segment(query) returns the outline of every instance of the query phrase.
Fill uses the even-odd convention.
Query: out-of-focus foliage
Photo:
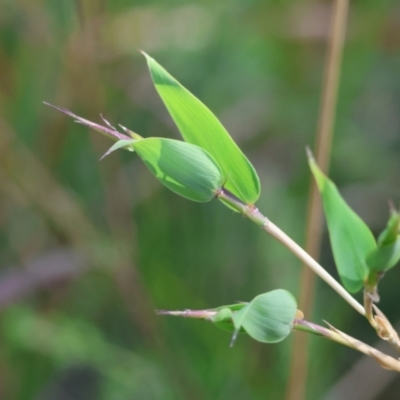
[[[147,137],[160,136],[178,139],[179,135],[154,88],[139,48],[151,54],[220,119],[259,173],[263,190],[257,206],[299,243],[303,241],[306,200],[310,179],[304,148],[313,144],[319,106],[331,2],[254,0],[206,1],[81,1],[3,0],[0,4],[0,264],[0,398],[15,400],[75,398],[80,399],[259,399],[284,397],[290,360],[290,339],[275,345],[262,345],[241,334],[231,350],[229,333],[197,321],[155,316],[154,309],[204,309],[254,298],[257,294],[280,288],[298,293],[299,263],[284,248],[263,234],[260,229],[216,202],[198,204],[186,200],[163,188],[131,152],[115,152],[99,163],[110,141],[42,104],[42,100],[62,106],[88,119],[101,122],[99,112],[113,124],[119,123]],[[388,198],[398,207],[400,200],[400,79],[400,9],[397,1],[352,1],[340,90],[330,175],[347,201],[376,234],[384,229],[388,216]],[[335,382],[348,373],[359,354],[315,338],[309,357],[311,365],[307,399],[321,399]],[[367,324],[323,283],[318,284],[315,315],[305,317],[319,323],[323,318],[341,330],[370,343],[377,339]],[[395,267],[380,282],[381,307],[393,321],[398,317],[399,272]],[[321,263],[335,275],[330,248],[326,235]],[[383,389],[380,398],[397,399],[399,379]],[[379,367],[371,363],[362,381],[368,383]],[[352,389],[364,386],[354,382]]]

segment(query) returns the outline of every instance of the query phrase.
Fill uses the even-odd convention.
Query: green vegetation
[[[147,4],[112,2],[105,4],[36,2],[6,2],[1,6],[0,29],[1,50],[0,173],[1,204],[0,227],[1,306],[0,397],[8,399],[60,398],[65,393],[76,399],[154,398],[179,399],[285,398],[290,362],[290,343],[293,329],[327,337],[314,337],[308,359],[312,361],[306,399],[321,399],[341,376],[350,373],[357,353],[332,341],[354,348],[395,369],[396,362],[372,351],[378,338],[361,316],[364,302],[366,317],[379,335],[398,347],[395,333],[373,302],[381,298],[380,308],[394,322],[397,316],[399,270],[395,266],[399,258],[399,160],[397,104],[396,31],[391,3],[353,3],[340,90],[330,181],[311,160],[312,170],[320,184],[329,230],[324,236],[321,263],[332,276],[336,266],[345,288],[355,293],[365,284],[365,295],[351,303],[357,313],[320,279],[313,315],[302,315],[297,309],[300,263],[283,246],[265,235],[265,231],[287,245],[305,263],[308,259],[281,231],[302,244],[310,174],[303,147],[312,144],[320,98],[326,32],[313,30],[306,20],[329,13],[329,6],[294,2],[199,2],[195,4],[157,1]],[[167,66],[196,96],[196,98],[147,55],[153,82],[185,141],[181,140],[153,89],[139,47]],[[75,123],[41,105],[42,100],[65,107],[88,119]],[[210,323],[157,316],[155,309],[185,310],[171,314],[207,319],[225,330],[218,330]],[[97,161],[109,144],[98,135],[88,134],[81,124],[95,128],[116,141],[103,162]],[[93,124],[99,113],[130,128],[117,129],[107,122]],[[397,390],[380,386],[385,399],[396,398]],[[369,369],[362,378],[366,383],[375,370]],[[239,212],[258,225],[251,224],[232,210]],[[325,279],[339,293],[341,286]],[[393,202],[388,220],[387,199]],[[317,263],[311,266],[324,279]],[[199,100],[208,105],[228,129]],[[344,225],[348,241],[340,236]]]

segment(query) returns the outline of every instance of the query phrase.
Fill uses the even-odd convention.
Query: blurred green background
[[[310,176],[304,150],[306,145],[313,145],[318,115],[331,2],[304,0],[200,0],[124,0],[104,1],[0,0],[0,398],[9,400],[158,399],[284,399],[290,365],[291,339],[277,345],[263,345],[243,336],[229,349],[230,335],[205,322],[155,316],[154,309],[203,309],[249,299],[268,290],[284,288],[298,295],[300,262],[251,223],[216,202],[194,204],[162,188],[132,153],[120,151],[98,162],[112,142],[41,103],[46,101],[66,108],[90,120],[100,122],[99,112],[113,124],[121,123],[144,136],[178,137],[177,131],[154,89],[140,48],[152,55],[215,112],[254,164],[263,183],[259,208],[299,243],[304,243],[305,213]],[[378,234],[388,218],[388,200],[400,204],[400,7],[398,1],[363,1],[351,2],[330,173],[347,200]],[[400,379],[353,351],[315,337],[311,344],[307,399],[398,399]],[[370,344],[378,342],[370,326],[322,282],[318,282],[314,315],[306,317],[320,324],[324,320]],[[398,319],[400,270],[393,269],[381,283],[381,307],[394,322]],[[323,239],[322,264],[336,277],[326,231]]]

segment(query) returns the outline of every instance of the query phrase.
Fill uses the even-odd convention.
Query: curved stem
[[[363,306],[347,292],[345,288],[337,281],[316,261],[303,249],[279,228],[266,217],[253,205],[247,205],[231,193],[225,189],[220,189],[217,194],[217,197],[222,201],[243,214],[259,226],[265,231],[281,243],[306,265],[338,293],[342,298],[358,312],[365,317],[365,310]]]

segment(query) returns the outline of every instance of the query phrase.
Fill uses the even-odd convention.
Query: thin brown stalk
[[[316,138],[316,160],[322,171],[327,171],[330,158],[330,152],[334,123],[342,55],[344,45],[348,7],[348,0],[335,0],[333,11],[329,45],[328,46],[320,114]],[[308,369],[308,335],[295,335],[293,343],[292,359],[286,397],[287,400],[301,400],[305,398]],[[319,258],[322,230],[322,209],[317,186],[312,179],[309,196],[306,230],[306,241],[305,250],[315,259]],[[315,276],[310,269],[303,265],[300,281],[299,307],[306,315],[311,316],[314,298]]]

